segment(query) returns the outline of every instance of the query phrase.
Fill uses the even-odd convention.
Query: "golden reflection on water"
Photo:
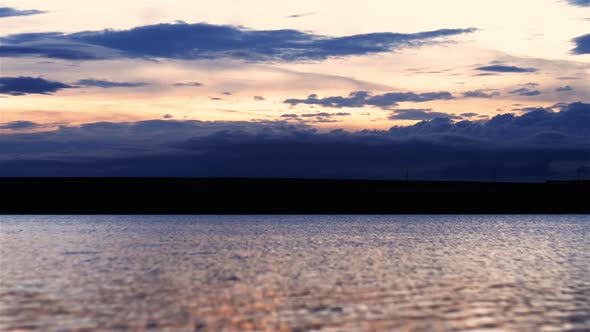
[[[590,216],[183,216],[69,216],[19,217],[1,216],[0,223],[0,330],[81,331],[88,330],[185,331],[578,331],[590,330]]]

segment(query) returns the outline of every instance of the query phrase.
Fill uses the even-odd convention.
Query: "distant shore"
[[[542,183],[441,182],[419,181],[348,180],[213,178],[0,178],[0,187],[3,193],[0,202],[0,214],[502,214],[514,213],[539,214],[590,213],[590,181],[558,181]]]

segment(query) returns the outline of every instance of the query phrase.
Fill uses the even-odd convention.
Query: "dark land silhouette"
[[[0,203],[0,213],[5,214],[426,214],[565,213],[590,213],[590,181],[562,181],[539,183],[447,182],[360,180],[209,178],[0,178],[0,187],[3,193]]]

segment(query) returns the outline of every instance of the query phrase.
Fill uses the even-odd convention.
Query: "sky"
[[[302,0],[136,1],[2,0],[0,10],[0,176],[250,176],[396,179],[410,172],[417,179],[488,179],[491,172],[508,181],[535,181],[570,178],[590,166],[590,0],[564,0],[474,1],[470,0],[360,1]]]

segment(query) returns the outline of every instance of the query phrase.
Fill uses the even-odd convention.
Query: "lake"
[[[417,216],[391,216],[0,216],[0,331],[87,331],[91,330],[214,331],[224,330],[293,331],[590,331],[590,216],[519,215]]]

